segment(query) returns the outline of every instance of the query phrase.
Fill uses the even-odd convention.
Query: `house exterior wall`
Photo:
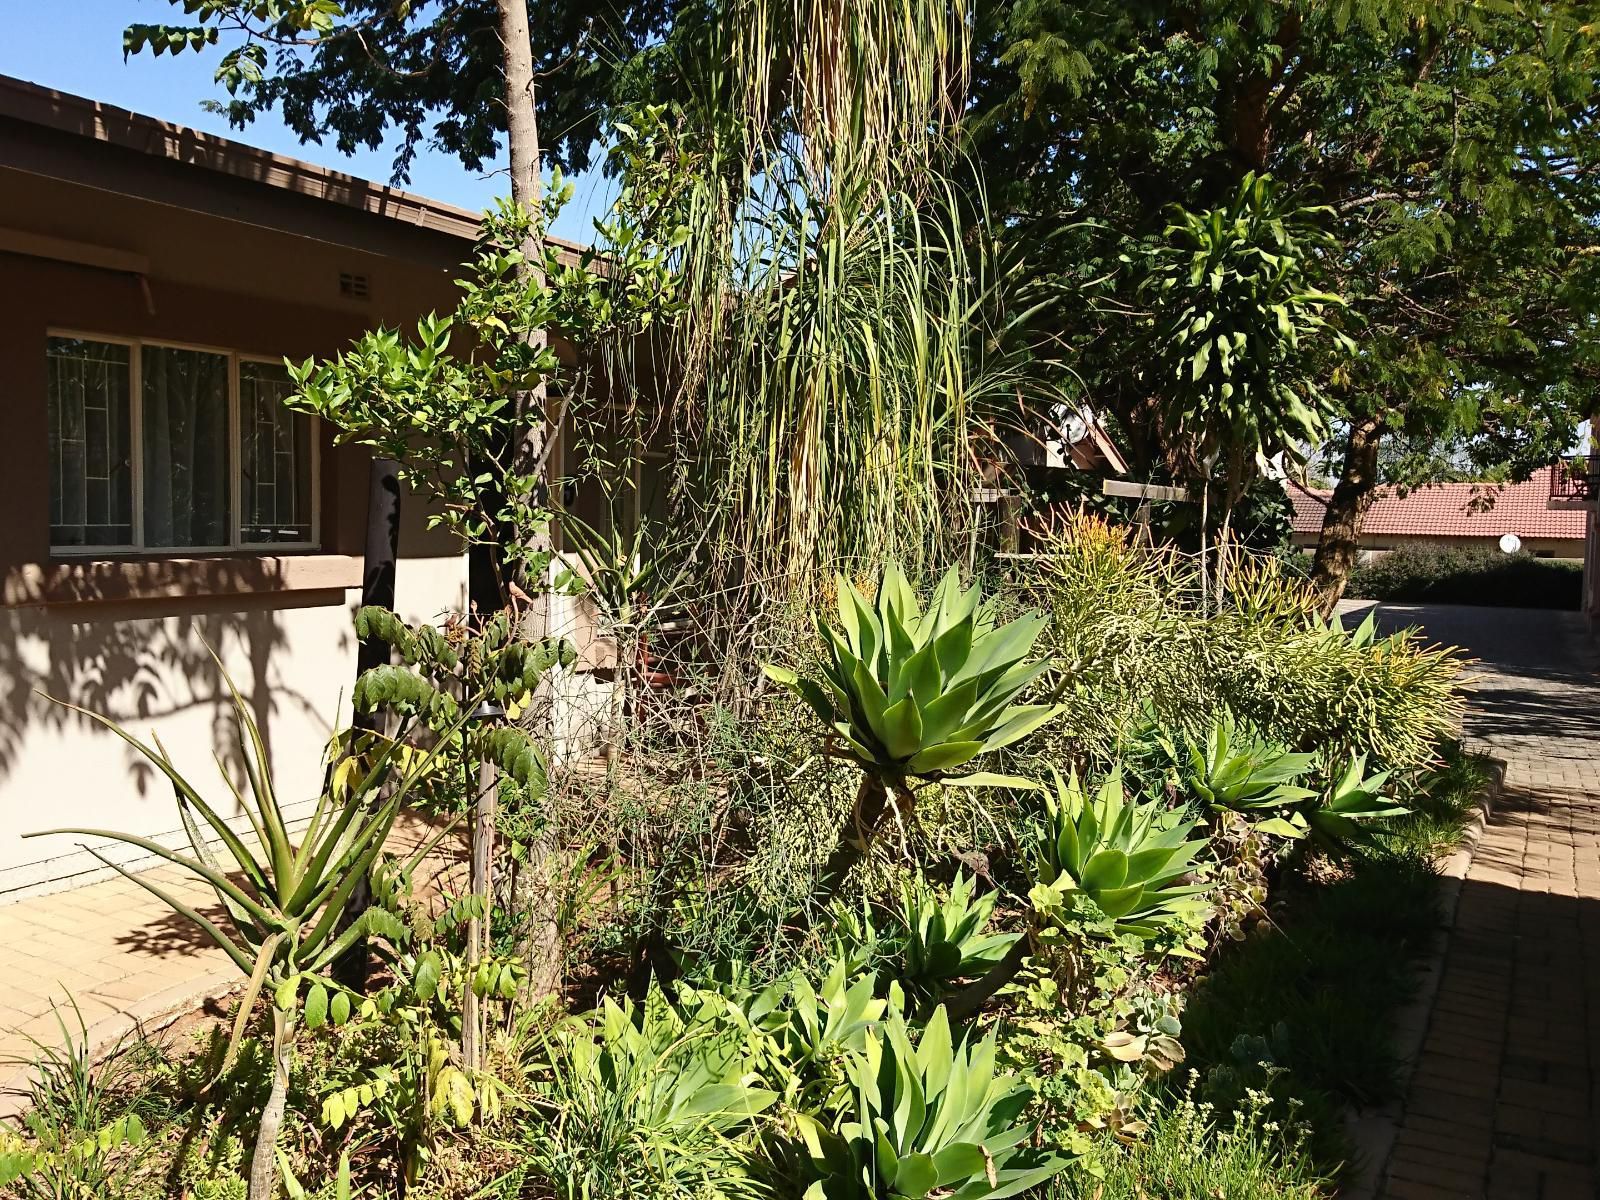
[[[1457,537],[1395,536],[1363,533],[1361,540],[1361,554],[1363,561],[1375,555],[1389,552],[1402,546],[1415,546],[1419,545],[1471,549],[1498,549],[1498,537]],[[1522,538],[1523,550],[1537,556],[1581,561],[1584,557],[1584,541],[1580,539],[1536,538]],[[1318,543],[1318,534],[1296,532],[1293,536],[1293,545],[1312,551]]]
[[[0,899],[81,879],[99,865],[70,838],[23,840],[26,831],[73,824],[127,830],[173,842],[178,826],[170,788],[107,730],[45,698],[45,694],[115,718],[143,738],[155,734],[208,797],[227,796],[211,754],[238,773],[225,687],[206,647],[214,647],[262,724],[282,797],[303,809],[319,790],[326,739],[346,720],[356,652],[350,619],[360,595],[367,480],[365,453],[321,442],[321,546],[311,553],[209,555],[176,561],[167,555],[52,556],[49,538],[45,347],[49,329],[173,341],[293,359],[336,352],[367,327],[403,323],[454,302],[450,269],[470,248],[459,238],[419,230],[395,243],[405,256],[380,254],[0,166],[0,230],[108,247],[149,260],[144,277],[0,251],[0,405],[7,419],[0,448],[0,649]],[[404,503],[396,604],[408,619],[429,619],[465,604],[466,560],[452,539],[424,530],[424,512]],[[385,217],[335,212],[352,224],[352,242],[375,246],[395,237]],[[366,274],[371,298],[364,302],[339,296],[340,272]]]

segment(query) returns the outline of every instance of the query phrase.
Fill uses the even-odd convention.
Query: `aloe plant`
[[[1056,771],[1054,793],[1046,795],[1046,820],[1035,850],[1036,883],[1029,895],[1036,910],[1048,921],[1059,921],[1069,906],[1071,893],[1082,892],[1113,922],[1117,931],[1150,938],[1175,924],[1193,919],[1204,911],[1204,885],[1182,883],[1193,872],[1196,856],[1206,843],[1190,837],[1197,825],[1154,801],[1131,801],[1125,796],[1120,770],[1109,773],[1092,800],[1074,772],[1065,779]]]
[[[771,678],[799,695],[826,726],[831,748],[865,773],[843,835],[823,872],[823,892],[830,895],[867,851],[887,819],[907,820],[916,806],[911,781],[995,782],[989,775],[950,776],[980,755],[1018,742],[1059,712],[1059,705],[1017,703],[1025,689],[1049,667],[1029,657],[1046,619],[1030,613],[997,628],[982,613],[978,586],[962,591],[954,567],[941,579],[925,612],[899,567],[887,567],[873,602],[842,575],[837,578],[838,629],[817,617],[823,649],[817,680],[774,665],[764,668]]]
[[[1369,776],[1365,774],[1367,759],[1365,754],[1352,754],[1348,765],[1332,786],[1325,800],[1307,807],[1305,815],[1311,835],[1325,846],[1338,852],[1348,851],[1352,845],[1368,838],[1367,822],[1409,815],[1410,811],[1382,793],[1390,777],[1390,772],[1379,772]]]
[[[1203,747],[1186,734],[1182,751],[1169,748],[1190,793],[1213,809],[1237,812],[1252,820],[1257,830],[1289,837],[1303,836],[1306,822],[1297,814],[1301,804],[1316,794],[1298,782],[1315,768],[1316,756],[1310,753],[1296,753],[1259,735],[1225,710],[1212,722]]]
[[[1031,1129],[1023,1114],[1032,1098],[1031,1090],[1013,1075],[997,1074],[994,1031],[976,1045],[954,1044],[944,1007],[935,1010],[915,1045],[903,1015],[893,1010],[881,1028],[867,1033],[863,1052],[851,1062],[848,1104],[832,1119],[800,1113],[796,1118],[814,1179],[806,1195],[814,1200],[916,1200],[935,1195],[947,1200],[1011,1197],[1045,1181],[1066,1167],[1066,1160],[1025,1147]]]
[[[426,776],[438,747],[424,755],[402,756],[403,738],[392,739],[365,771],[329,773],[338,783],[321,794],[296,846],[275,791],[263,738],[247,704],[224,671],[234,710],[239,754],[249,795],[241,794],[225,770],[221,772],[235,803],[248,819],[257,848],[253,850],[173,764],[160,742],[146,744],[109,718],[72,705],[65,706],[106,727],[154,765],[171,783],[192,853],[182,854],[138,835],[93,828],[51,829],[24,836],[74,835],[110,839],[132,845],[189,871],[210,885],[227,915],[227,930],[147,877],[130,872],[90,847],[90,854],[150,892],[197,927],[247,976],[222,1071],[231,1067],[255,1002],[263,992],[273,997],[273,1085],[261,1119],[250,1171],[250,1200],[269,1200],[277,1185],[276,1143],[285,1108],[294,1019],[302,982],[311,982],[306,1001],[337,986],[326,972],[348,948],[370,933],[388,934],[396,923],[391,914],[375,906],[341,929],[340,914],[382,850],[399,809],[415,783]],[[468,705],[437,744],[446,745],[467,720]],[[233,865],[224,868],[209,839],[218,841]],[[398,782],[385,795],[384,788],[398,763]]]

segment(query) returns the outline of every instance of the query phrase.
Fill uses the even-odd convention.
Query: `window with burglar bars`
[[[58,550],[200,550],[314,546],[317,538],[317,452],[314,419],[283,406],[293,387],[283,365],[229,351],[87,335],[54,334],[47,344],[51,485],[51,546]]]

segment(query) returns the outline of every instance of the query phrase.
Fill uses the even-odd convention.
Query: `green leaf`
[[[321,982],[315,982],[309,990],[305,1001],[303,1017],[306,1027],[313,1030],[321,1028],[326,1022],[329,1011],[329,998],[327,990]]]
[[[429,950],[419,957],[413,975],[412,988],[415,998],[422,1003],[427,1003],[432,1000],[437,991],[441,976],[442,964],[438,951]]]
[[[1113,847],[1106,847],[1095,852],[1085,865],[1081,882],[1082,887],[1091,894],[1103,890],[1120,888],[1127,878],[1128,858],[1125,852]]]
[[[288,1012],[294,1009],[296,1002],[299,985],[302,978],[298,973],[283,979],[275,989],[274,1000],[275,1007],[281,1011]]]
[[[981,787],[1023,790],[1043,790],[1042,785],[1025,777],[987,772],[976,772],[964,776],[943,778],[940,782],[946,786],[961,787]]]

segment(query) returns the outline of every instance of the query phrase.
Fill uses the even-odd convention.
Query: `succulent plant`
[[[1382,793],[1390,777],[1390,772],[1379,772],[1369,776],[1365,774],[1367,759],[1365,754],[1353,754],[1343,773],[1333,784],[1326,799],[1305,809],[1305,816],[1311,835],[1325,846],[1340,852],[1348,851],[1352,844],[1368,839],[1367,822],[1408,815],[1410,811]]]
[[[1207,843],[1189,839],[1197,824],[1155,801],[1129,801],[1125,796],[1120,770],[1113,770],[1091,799],[1074,772],[1065,779],[1056,771],[1054,794],[1046,794],[1046,821],[1036,848],[1035,864],[1038,881],[1029,894],[1035,908],[1046,920],[1059,920],[1069,907],[1071,893],[1082,893],[1113,921],[1117,931],[1149,938],[1174,925],[1200,916],[1207,906],[1198,898],[1207,890],[1203,885],[1181,882],[1193,872],[1196,855]]]
[[[816,620],[823,648],[817,680],[771,664],[764,669],[773,680],[797,693],[823,721],[834,749],[866,772],[846,833],[824,872],[823,894],[831,892],[868,848],[894,803],[896,817],[905,820],[915,803],[908,781],[945,779],[981,754],[1014,744],[1061,711],[1055,704],[1018,704],[1021,694],[1049,665],[1029,658],[1046,618],[1032,613],[997,627],[982,613],[977,586],[962,591],[954,568],[943,577],[924,612],[900,568],[887,567],[873,602],[841,575],[837,581],[840,629]],[[995,782],[997,777],[965,776],[968,783]]]
[[[1023,1117],[1032,1092],[1014,1076],[995,1073],[995,1033],[975,1045],[953,1044],[947,1012],[937,1007],[915,1046],[903,1015],[893,1010],[879,1029],[867,1032],[864,1051],[851,1063],[848,1103],[830,1123],[825,1115],[797,1117],[814,1180],[806,1195],[811,1200],[914,1200],[936,1195],[946,1200],[974,1200],[1014,1196],[1054,1176],[1067,1165],[1064,1159],[1025,1147],[1031,1127]]]
[[[1187,789],[1200,801],[1215,810],[1230,810],[1250,818],[1258,830],[1290,837],[1303,837],[1306,827],[1297,810],[1316,793],[1298,783],[1315,768],[1316,756],[1310,753],[1296,753],[1279,744],[1271,742],[1224,710],[1210,726],[1203,747],[1185,734],[1182,751],[1169,747]]]

